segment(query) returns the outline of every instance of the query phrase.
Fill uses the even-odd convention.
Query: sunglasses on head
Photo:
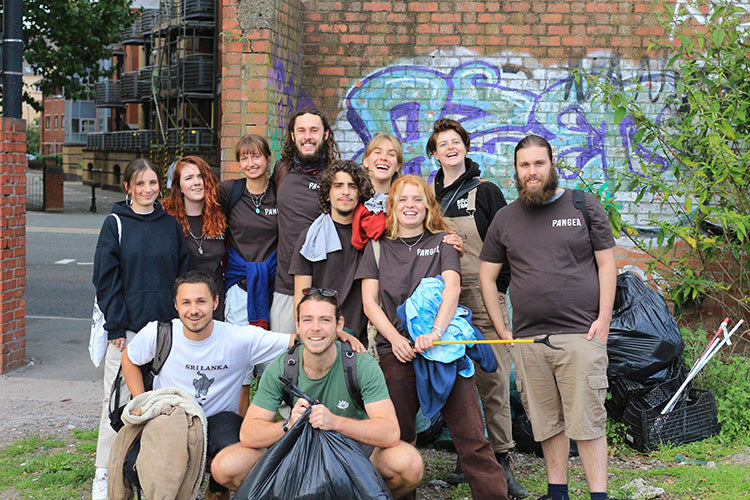
[[[319,294],[325,297],[337,297],[338,293],[336,290],[326,288],[309,287],[302,289],[303,295],[307,296],[315,294]]]

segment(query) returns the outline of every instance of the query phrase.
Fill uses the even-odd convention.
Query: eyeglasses
[[[317,293],[325,297],[336,298],[338,294],[337,290],[325,288],[309,287],[302,289],[302,294],[305,296],[313,295]]]

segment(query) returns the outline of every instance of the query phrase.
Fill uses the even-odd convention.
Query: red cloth
[[[257,326],[262,328],[266,330],[270,330],[270,325],[269,321],[268,321],[260,319],[259,320],[249,321],[249,325]]]
[[[359,250],[363,249],[369,239],[377,240],[381,237],[385,230],[386,222],[386,216],[384,212],[376,214],[369,211],[361,202],[355,209],[352,227],[352,237],[351,242],[353,246]]]

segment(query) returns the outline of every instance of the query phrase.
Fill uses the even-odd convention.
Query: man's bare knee
[[[215,481],[224,486],[232,490],[237,490],[241,485],[246,476],[254,466],[265,450],[259,450],[243,447],[240,443],[236,443],[220,451],[214,458],[211,464],[211,474]]]

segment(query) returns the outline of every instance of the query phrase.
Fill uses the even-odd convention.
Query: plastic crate
[[[641,406],[637,404],[628,404],[623,414],[622,422],[626,424],[628,428],[625,437],[628,444],[641,451],[649,451],[657,448],[660,443],[680,444],[697,441],[717,434],[720,429],[717,418],[717,410],[713,393],[707,390],[691,389],[688,401],[680,404],[667,414],[662,416],[660,412],[662,408],[650,408]]]

